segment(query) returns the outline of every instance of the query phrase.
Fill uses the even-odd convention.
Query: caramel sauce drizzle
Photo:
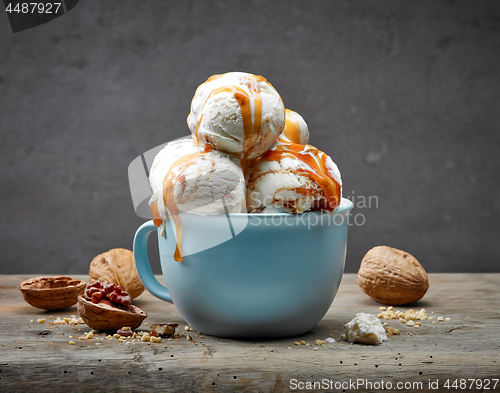
[[[244,129],[243,152],[243,157],[241,163],[242,169],[246,161],[253,152],[261,132],[262,120],[262,98],[256,82],[264,82],[268,83],[264,77],[256,75],[252,75],[249,79],[247,86],[250,92],[250,96],[242,87],[231,85],[223,86],[211,92],[205,101],[200,112],[202,114],[205,105],[212,95],[224,92],[233,92],[234,96],[241,108]],[[203,115],[200,115],[195,133],[195,144],[199,147],[199,135],[198,131],[202,120]],[[205,83],[219,78],[224,75],[212,75]],[[253,109],[252,106],[252,99],[253,97]],[[208,143],[204,139],[205,144]]]
[[[210,76],[205,83],[218,79],[224,75],[222,74],[217,74]]]
[[[293,111],[289,110],[290,109],[285,109],[285,115],[286,119],[285,123],[285,127],[279,139],[283,143],[290,143],[301,144],[301,135],[299,122],[292,116]]]
[[[330,173],[326,164],[327,155],[311,145],[303,145],[291,143],[277,144],[274,148],[264,153],[267,160],[279,162],[283,157],[288,157],[299,160],[305,163],[310,169],[301,168],[297,172],[305,174],[318,184],[325,196],[327,204],[327,209],[335,209],[340,203],[341,188],[340,184],[336,181]],[[309,191],[301,188],[295,190],[303,194],[309,193]]]
[[[157,201],[156,201],[152,203],[150,207],[151,209],[154,225],[159,228],[163,220],[161,219],[160,214],[158,209],[158,205]]]
[[[252,75],[247,85],[249,89],[251,96],[242,88],[237,86],[229,85],[214,89],[209,95],[205,101],[200,111],[202,113],[206,103],[212,95],[222,92],[233,92],[234,96],[241,108],[244,129],[243,152],[243,156],[240,167],[244,167],[245,162],[255,149],[261,131],[262,115],[262,99],[256,82],[268,82],[264,77],[260,76]],[[194,164],[195,159],[214,149],[203,137],[204,147],[204,151],[198,152],[184,156],[173,163],[164,179],[163,188],[163,200],[176,226],[176,249],[174,255],[174,260],[178,262],[182,260],[182,225],[178,208],[174,198],[174,181],[179,180],[183,182],[183,174],[178,177],[172,172],[172,168],[182,166],[182,172],[190,165]],[[157,201],[151,204],[154,225],[158,227],[163,223],[158,210]],[[204,115],[200,114],[193,139],[196,146],[199,147],[199,129]],[[212,75],[205,83],[207,83],[223,76],[224,75]],[[253,117],[252,114],[252,102],[251,97],[253,98]]]
[[[187,167],[194,164],[199,157],[201,157],[211,150],[211,148],[208,144],[205,150],[186,155],[180,158],[173,163],[164,179],[163,186],[163,201],[175,224],[176,230],[176,248],[174,254],[174,260],[178,262],[182,261],[182,224],[179,210],[174,198],[174,185],[177,180],[184,185],[185,181],[184,173]],[[151,204],[154,225],[157,227],[161,226],[162,220],[159,213],[157,202]],[[181,166],[181,174],[179,175],[173,172],[173,168],[176,168]]]

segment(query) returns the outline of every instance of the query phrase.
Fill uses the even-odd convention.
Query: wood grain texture
[[[438,322],[424,321],[420,329],[410,328],[394,320],[388,321],[391,326],[401,329],[401,333],[380,346],[351,345],[344,341],[314,350],[315,339],[324,339],[334,330],[333,338],[339,339],[344,324],[358,312],[378,313],[379,305],[362,292],[356,282],[356,274],[346,274],[333,305],[314,331],[303,336],[274,340],[233,340],[200,335],[195,332],[189,332],[195,341],[164,341],[158,344],[136,342],[127,344],[114,341],[74,340],[77,345],[69,345],[69,335],[80,335],[91,330],[82,324],[75,331],[69,326],[52,327],[37,323],[37,319],[77,314],[76,307],[59,312],[45,312],[25,304],[17,285],[29,275],[0,275],[0,392],[44,392],[53,391],[78,392],[95,391],[138,392],[148,388],[162,391],[223,392],[286,392],[300,390],[291,388],[290,379],[300,382],[320,382],[325,379],[340,383],[362,379],[371,382],[423,382],[424,391],[428,389],[428,382],[439,379],[439,391],[453,391],[442,387],[447,378],[500,378],[500,295],[500,274],[430,274],[430,289],[422,301],[408,307],[396,306],[397,310],[426,308],[428,315],[450,317],[450,321]],[[148,330],[150,324],[158,322],[180,323],[181,331],[186,324],[172,305],[162,302],[146,292],[133,302],[149,314],[141,329]],[[294,341],[311,342],[311,346],[295,346]],[[75,276],[87,280],[87,276]]]

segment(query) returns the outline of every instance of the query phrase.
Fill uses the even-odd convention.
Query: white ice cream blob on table
[[[352,320],[345,324],[344,328],[346,336],[351,343],[360,343],[378,345],[388,340],[388,338],[384,327],[378,318],[371,314],[361,313],[357,313]]]

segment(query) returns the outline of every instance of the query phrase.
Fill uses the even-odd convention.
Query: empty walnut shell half
[[[147,316],[146,312],[133,305],[130,305],[130,310],[127,310],[109,305],[103,302],[95,303],[83,296],[78,296],[78,311],[80,316],[89,327],[96,330],[111,330],[115,331],[120,329],[123,327],[129,327],[132,329],[139,327]]]
[[[65,276],[49,276],[47,277],[39,277],[26,280],[19,284],[19,288],[23,295],[25,301],[34,307],[47,310],[56,310],[68,308],[77,303],[78,296],[83,294],[86,285],[85,281]]]
[[[116,248],[95,257],[90,264],[89,273],[89,279],[90,283],[97,281],[105,281],[119,286],[130,295],[132,300],[138,297],[144,291],[144,287],[140,279],[136,270],[132,251],[120,248]]]

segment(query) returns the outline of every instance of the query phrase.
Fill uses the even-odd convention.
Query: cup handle
[[[157,229],[152,220],[150,220],[139,227],[135,234],[133,244],[133,252],[136,268],[140,279],[148,291],[156,297],[167,302],[173,303],[169,292],[167,288],[158,282],[152,272],[148,257],[147,248],[147,243],[150,233],[157,230]]]

